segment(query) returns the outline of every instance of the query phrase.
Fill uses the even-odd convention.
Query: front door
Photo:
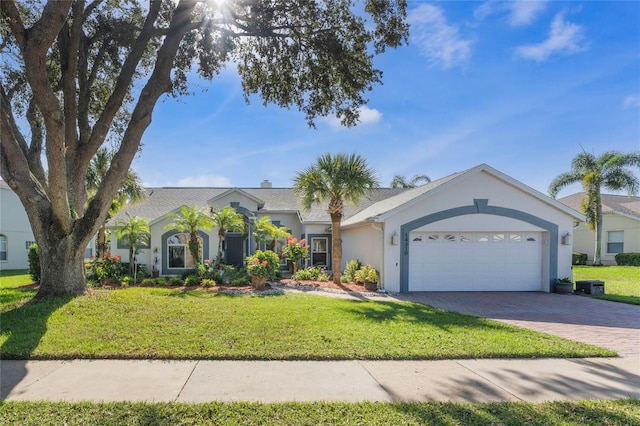
[[[242,267],[244,262],[244,239],[242,234],[227,234],[225,238],[226,250],[226,259],[225,263],[232,266],[237,267]]]

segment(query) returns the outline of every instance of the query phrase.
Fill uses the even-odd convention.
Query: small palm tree
[[[549,194],[555,198],[560,190],[569,185],[580,182],[583,187],[585,193],[581,202],[581,209],[586,218],[586,224],[588,228],[595,232],[595,245],[594,264],[601,266],[602,214],[601,189],[605,189],[614,191],[625,190],[631,195],[635,195],[640,187],[640,180],[626,167],[633,166],[640,167],[640,152],[634,152],[625,154],[615,151],[607,151],[599,157],[584,151],[573,158],[570,171],[559,175],[551,183],[548,190]]]
[[[272,223],[272,222],[269,216],[264,216],[259,218],[255,218],[253,223],[254,229],[253,234],[255,239],[258,244],[262,243],[273,242],[275,247],[275,240],[288,237],[290,235],[286,227],[280,227]],[[271,246],[270,250],[274,250]]]
[[[109,211],[104,223],[101,224],[97,234],[97,238],[96,257],[102,258],[106,249],[106,222],[125,206],[126,204],[140,201],[146,197],[146,194],[139,178],[133,170],[129,170],[125,181],[118,191]],[[90,198],[94,196],[100,186],[105,178],[114,154],[106,149],[102,147],[95,155],[90,164],[87,174],[87,188]]]
[[[182,206],[179,214],[172,213],[168,216],[174,221],[165,226],[165,230],[175,230],[179,232],[184,232],[189,234],[189,238],[188,247],[194,262],[199,263],[202,261],[202,248],[197,233],[200,229],[209,230],[213,227],[213,222],[207,212],[203,209],[198,209],[195,205],[191,207]]]
[[[127,221],[121,220],[116,222],[117,231],[116,232],[117,238],[128,242],[129,248],[129,274],[133,276],[135,265],[134,258],[136,251],[136,247],[139,245],[144,245],[148,244],[150,236],[150,230],[148,220],[144,218],[127,214]]]
[[[391,182],[391,188],[413,188],[419,185],[420,182],[423,182],[425,184],[431,182],[431,179],[426,175],[415,174],[409,181],[405,176],[399,175],[395,175]]]
[[[340,224],[344,213],[344,205],[345,201],[356,204],[372,190],[380,185],[374,171],[368,167],[366,161],[362,156],[355,154],[337,154],[333,156],[328,153],[317,158],[316,163],[299,173],[294,181],[294,189],[302,199],[303,208],[309,210],[313,204],[328,202],[327,212],[330,216],[332,225],[332,242],[333,280],[335,284],[340,284],[340,271],[342,255],[342,245]]]
[[[219,269],[222,262],[222,246],[227,232],[243,232],[245,228],[244,216],[236,211],[233,207],[228,206],[220,210],[214,210],[211,215],[211,218],[214,226],[218,228],[218,249],[216,259],[214,263],[214,268]]]

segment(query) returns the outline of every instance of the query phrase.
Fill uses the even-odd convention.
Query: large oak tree
[[[2,56],[0,94],[0,174],[25,206],[41,255],[42,279],[38,297],[83,293],[86,288],[83,265],[84,250],[106,216],[117,191],[124,182],[144,132],[151,123],[154,106],[163,94],[179,95],[188,89],[187,78],[195,68],[201,77],[212,79],[229,61],[237,66],[245,96],[259,95],[264,102],[301,109],[311,126],[317,116],[336,114],[345,126],[357,123],[359,107],[366,103],[365,94],[381,81],[381,72],[373,66],[373,56],[407,41],[406,0],[216,0],[212,1],[178,0],[152,1],[143,5],[136,1],[117,0],[25,0],[21,2],[5,0],[0,2],[0,52]],[[86,178],[90,161],[99,149],[110,142],[117,147],[104,180],[90,200],[87,195]]]

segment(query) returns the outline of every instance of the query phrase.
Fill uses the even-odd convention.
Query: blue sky
[[[368,94],[369,104],[361,113],[361,122],[356,128],[341,128],[334,118],[318,119],[316,130],[308,127],[301,112],[264,105],[256,96],[247,106],[233,65],[212,81],[193,81],[193,95],[179,99],[166,98],[156,105],[152,123],[143,138],[144,147],[132,166],[147,186],[225,186],[254,187],[267,178],[277,187],[289,187],[296,174],[325,152],[355,152],[365,156],[386,187],[394,175],[426,174],[433,180],[484,162],[544,193],[554,176],[569,170],[571,159],[583,149],[598,155],[612,148],[623,152],[640,151],[640,1],[503,2],[409,1],[409,21],[412,25],[409,45],[376,57],[376,66],[383,71],[383,83]],[[579,185],[560,192],[560,197],[579,190]]]

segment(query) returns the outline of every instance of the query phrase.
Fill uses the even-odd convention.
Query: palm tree
[[[426,175],[415,174],[409,181],[405,177],[401,175],[395,175],[391,182],[391,188],[413,188],[417,186],[420,182],[424,182],[424,184],[431,182],[431,179]]]
[[[195,263],[200,263],[202,260],[202,248],[197,234],[200,229],[209,230],[213,227],[213,220],[204,209],[198,209],[195,205],[191,207],[182,206],[179,214],[173,213],[167,216],[174,221],[165,226],[165,230],[175,230],[180,232],[189,233],[188,249]]]
[[[263,243],[272,242],[275,247],[275,240],[286,237],[290,235],[286,227],[280,227],[272,223],[272,222],[269,216],[264,216],[259,218],[255,218],[253,223],[254,227],[254,231],[253,234],[258,244]],[[272,246],[271,250],[273,250]]]
[[[233,207],[228,206],[220,210],[214,210],[211,215],[211,218],[214,226],[218,228],[218,249],[216,259],[214,265],[214,269],[219,269],[222,261],[222,246],[227,232],[243,232],[245,228],[244,216],[236,211]]]
[[[129,246],[129,271],[130,275],[134,275],[134,255],[136,251],[136,246],[148,244],[150,236],[150,230],[148,220],[144,218],[127,214],[127,221],[122,220],[116,221],[117,233],[117,238],[128,242]]]
[[[614,191],[625,190],[631,195],[635,195],[640,187],[640,180],[626,167],[633,166],[640,167],[640,152],[622,153],[615,151],[607,151],[598,158],[593,154],[584,151],[573,158],[570,171],[559,175],[551,183],[548,190],[549,194],[555,198],[559,191],[566,186],[580,182],[585,192],[581,204],[581,209],[586,218],[586,224],[588,228],[595,232],[595,244],[594,265],[601,265],[602,215],[601,189],[605,189]]]
[[[101,224],[97,234],[96,258],[102,258],[106,249],[106,222],[125,206],[128,203],[140,201],[146,197],[146,194],[138,176],[133,170],[129,170],[127,177],[124,183],[118,191],[109,211],[104,223]],[[100,186],[105,178],[114,154],[105,148],[101,148],[93,158],[89,166],[87,177],[87,188],[90,198],[94,196]]]
[[[333,156],[328,153],[317,158],[316,163],[299,173],[294,181],[294,189],[302,199],[303,208],[308,211],[313,204],[320,204],[328,201],[328,207],[327,211],[330,216],[332,225],[332,242],[333,280],[335,284],[340,284],[340,273],[342,254],[342,245],[340,224],[343,216],[345,201],[356,204],[373,189],[380,185],[374,171],[368,167],[365,159],[357,154],[337,154]]]

